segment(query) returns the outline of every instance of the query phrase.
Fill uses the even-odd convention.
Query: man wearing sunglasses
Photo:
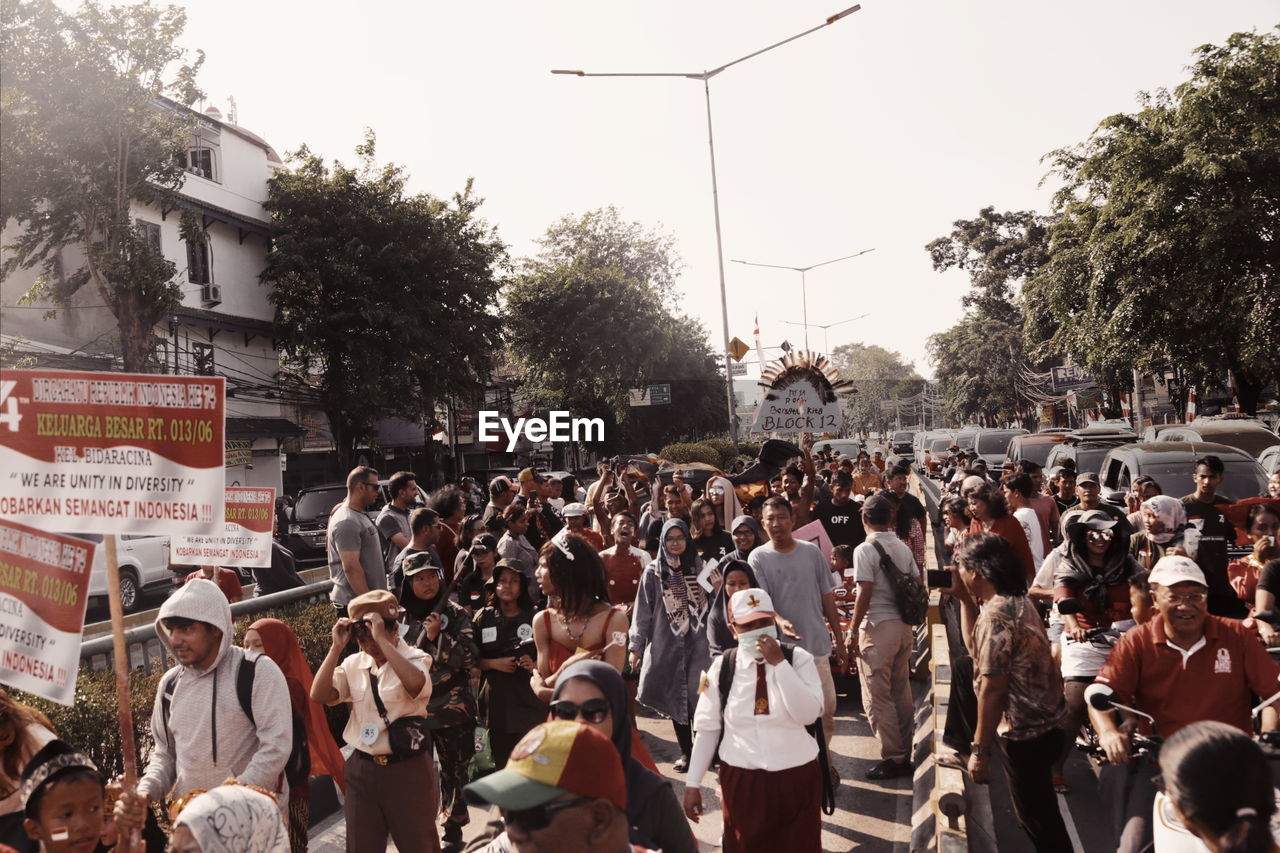
[[[510,851],[516,848],[524,853],[626,853],[633,850],[648,853],[630,844],[626,808],[626,784],[619,753],[609,738],[589,726],[576,721],[556,720],[534,727],[515,747],[505,768],[468,785],[463,792],[470,804],[481,806],[495,805],[501,810],[506,830],[483,849],[487,851]]]
[[[1192,559],[1182,556],[1165,556],[1156,563],[1148,576],[1157,614],[1152,620],[1123,634],[1095,681],[1114,690],[1115,701],[1138,709],[1154,717],[1158,735],[1167,738],[1189,723],[1212,719],[1252,733],[1251,692],[1265,699],[1280,690],[1280,667],[1272,660],[1252,629],[1243,627],[1240,622],[1207,613],[1208,587],[1204,573]],[[1115,712],[1103,712],[1090,708],[1089,713],[1110,764],[1103,768],[1100,785],[1103,802],[1116,803],[1115,828],[1120,851],[1142,851],[1152,843],[1151,818],[1156,786],[1151,781],[1157,770],[1149,761],[1131,762],[1129,756],[1131,724],[1118,725]]]
[[[371,590],[386,588],[386,569],[378,529],[365,512],[379,499],[380,492],[378,471],[366,466],[360,466],[351,471],[346,479],[347,499],[330,515],[326,540],[330,573],[333,584],[329,597],[340,615],[345,615],[347,604],[355,597]]]

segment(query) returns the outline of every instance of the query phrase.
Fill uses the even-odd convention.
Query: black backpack
[[[900,571],[878,542],[871,542],[879,554],[881,562],[881,569],[886,576],[893,591],[897,608],[904,622],[912,626],[917,626],[923,623],[927,616],[929,601],[928,589],[922,584],[917,571],[905,572]]]
[[[310,773],[310,754],[305,723],[296,713],[292,713],[292,737],[291,750],[284,768],[284,774],[291,787],[307,781]],[[252,725],[256,725],[252,705],[252,698],[257,656],[251,657],[246,655],[238,668],[236,676],[236,693],[241,709]],[[167,737],[172,745],[172,737],[169,727],[172,700],[182,667],[175,667],[163,677],[160,687],[163,719]]]
[[[807,732],[816,740],[818,747],[818,762],[822,777],[822,812],[830,817],[835,811],[834,791],[830,771],[828,751],[822,727],[822,714],[814,722],[805,727]],[[721,704],[722,720],[724,699],[729,693],[736,668],[736,657],[737,647],[731,647],[722,653],[723,660],[719,673],[717,686]],[[791,644],[780,643],[786,663],[792,663],[795,646]]]

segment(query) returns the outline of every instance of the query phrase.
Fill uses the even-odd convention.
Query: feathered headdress
[[[785,354],[781,359],[769,363],[762,372],[759,384],[768,389],[765,395],[766,400],[778,399],[779,393],[799,381],[806,381],[818,389],[824,403],[834,403],[838,395],[857,393],[852,381],[841,377],[840,371],[824,356],[807,350],[797,350]]]

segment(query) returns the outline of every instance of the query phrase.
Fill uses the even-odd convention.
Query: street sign
[[[671,404],[671,387],[668,383],[660,385],[652,385],[642,388],[629,389],[629,407],[642,407]]]
[[[747,344],[735,336],[729,344],[729,353],[735,361],[740,362],[745,355],[749,352],[749,348]]]
[[[747,365],[740,363],[731,363],[729,366],[730,370],[729,372],[732,377],[747,376]]]
[[[1072,389],[1090,387],[1096,384],[1094,376],[1078,365],[1065,365],[1051,368],[1051,378],[1053,390],[1057,392]]]

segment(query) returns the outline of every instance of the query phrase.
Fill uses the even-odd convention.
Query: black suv
[[[299,568],[311,568],[328,563],[325,539],[329,518],[334,507],[345,500],[347,491],[344,483],[332,483],[302,489],[298,492],[293,506],[289,512],[289,522],[281,543],[292,552]],[[388,480],[379,480],[379,498],[365,513],[374,521],[389,499]],[[415,506],[425,505],[426,496],[419,485]]]

